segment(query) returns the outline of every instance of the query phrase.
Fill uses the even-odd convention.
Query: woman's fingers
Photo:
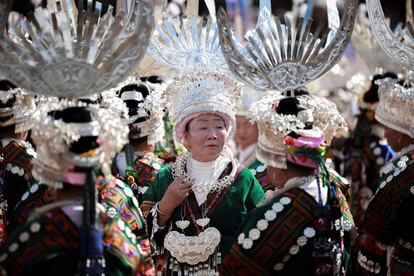
[[[176,184],[181,185],[182,182],[184,181],[184,177],[182,176],[178,176],[174,181]]]
[[[182,182],[180,186],[180,188],[185,189],[191,189],[191,188],[193,184],[192,182]]]

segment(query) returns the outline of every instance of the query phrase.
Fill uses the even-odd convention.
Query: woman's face
[[[387,141],[390,146],[395,152],[399,152],[401,149],[405,147],[411,143],[411,138],[404,134],[385,126],[385,131],[384,136],[387,140]]]
[[[258,137],[258,130],[257,125],[256,123],[252,124],[246,117],[242,116],[236,116],[236,130],[235,139],[238,147],[242,150],[246,149],[249,146],[253,144],[257,143]]]
[[[202,114],[193,119],[188,123],[188,127],[185,133],[185,146],[190,149],[194,158],[199,161],[204,162],[215,160],[219,157],[223,149],[229,133],[226,129],[223,118],[215,114],[210,113]]]

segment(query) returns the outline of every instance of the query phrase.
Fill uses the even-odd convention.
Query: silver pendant
[[[210,219],[208,218],[200,218],[202,219],[197,219],[196,222],[199,226],[204,227],[208,225],[210,221]]]
[[[176,258],[180,263],[186,263],[190,265],[195,265],[207,261],[209,257],[213,254],[216,248],[220,242],[221,236],[220,232],[216,228],[210,227],[205,230],[197,236],[186,236],[176,231],[172,231],[167,234],[164,241],[164,245],[166,249],[170,252],[172,257]]]
[[[180,220],[175,222],[176,226],[182,230],[186,229],[190,224],[191,223],[187,220]]]

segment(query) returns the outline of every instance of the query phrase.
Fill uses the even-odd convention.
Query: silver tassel
[[[168,261],[168,268],[169,270],[173,270],[173,262],[171,258],[169,258]]]
[[[178,263],[174,258],[173,272],[178,272],[178,267],[179,269],[178,264]]]

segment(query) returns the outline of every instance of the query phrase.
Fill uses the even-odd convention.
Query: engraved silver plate
[[[340,59],[350,39],[356,15],[358,0],[347,0],[340,25],[337,30],[337,14],[330,1],[328,8],[330,26],[333,28],[320,37],[319,32],[311,33],[312,22],[299,18],[297,23],[292,21],[289,17],[285,17],[285,25],[278,18],[272,17],[268,11],[262,11],[256,29],[246,35],[247,41],[245,47],[241,48],[237,46],[232,36],[232,32],[225,9],[220,8],[217,17],[221,48],[230,70],[242,81],[262,90],[275,90],[284,91],[297,88],[319,78],[329,71]]]
[[[148,53],[153,59],[170,68],[178,69],[179,71],[191,73],[196,72],[220,72],[229,73],[228,67],[222,53],[219,43],[214,1],[210,0],[204,0],[209,10],[210,16],[206,18],[202,18],[198,16],[198,8],[199,0],[189,0],[187,3],[187,12],[186,16],[173,18],[165,18],[156,28],[151,38]]]
[[[414,46],[413,42],[414,36],[414,31],[411,23],[407,22],[405,28],[397,28],[397,32],[393,33],[390,28],[385,17],[379,0],[367,0],[368,13],[373,32],[379,44],[389,57],[399,64],[403,66],[408,70],[414,70]]]
[[[378,43],[372,31],[371,25],[368,18],[367,13],[367,9],[366,4],[360,4],[355,26],[352,35],[352,45],[356,50],[361,58],[368,66],[371,71],[370,74],[376,74],[379,67],[387,71],[396,72],[402,72],[403,67],[398,64],[394,62],[387,54],[384,54],[384,51]]]
[[[220,242],[221,236],[219,231],[216,228],[210,227],[205,230],[197,236],[186,236],[176,231],[172,231],[167,234],[164,241],[164,246],[171,254],[175,258],[181,263],[186,263],[190,265],[195,265],[199,263],[207,261],[210,255],[212,255]]]
[[[0,42],[0,69],[4,76],[24,89],[43,95],[72,98],[83,97],[101,92],[109,89],[125,79],[134,69],[143,56],[148,45],[152,30],[153,16],[153,0],[132,0],[127,8],[121,5],[115,12],[116,16],[112,15],[113,8],[109,7],[105,14],[101,14],[98,2],[95,10],[78,9],[73,0],[65,1],[49,0],[46,8],[37,7],[31,19],[22,19],[18,21],[16,26],[11,27]]]

